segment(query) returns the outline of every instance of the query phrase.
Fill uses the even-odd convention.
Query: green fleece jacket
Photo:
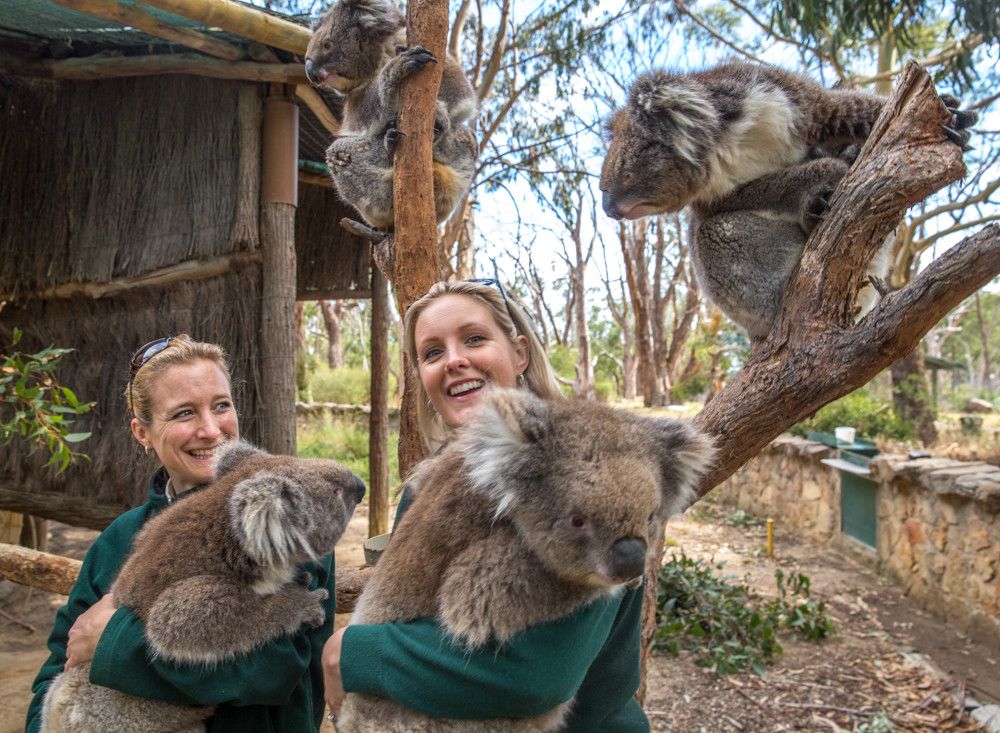
[[[435,618],[424,618],[411,622],[347,627],[342,643],[341,668],[344,690],[390,698],[408,707],[433,716],[461,719],[531,716],[541,714],[574,697],[574,702],[566,730],[575,733],[643,733],[649,730],[649,722],[634,696],[640,682],[640,638],[642,589],[635,589],[591,604],[562,619],[528,628],[504,645],[490,645],[471,653],[452,643]],[[397,522],[412,498],[406,490],[396,517]]]
[[[332,631],[335,594],[332,555],[302,566],[311,574],[310,588],[325,587],[329,592],[326,623],[317,629],[305,627],[296,635],[275,640],[248,655],[213,665],[183,665],[150,659],[143,624],[131,610],[123,606],[115,612],[101,636],[91,664],[90,682],[141,697],[157,699],[179,704],[217,706],[215,715],[207,722],[211,733],[275,733],[318,731],[324,712],[321,649]],[[68,632],[76,618],[107,593],[124,560],[139,529],[168,504],[163,492],[165,476],[159,471],[149,479],[147,503],[118,517],[94,542],[84,559],[79,577],[64,606],[59,609],[48,644],[51,653],[32,684],[33,698],[27,714],[26,733],[38,732],[42,699],[52,679],[64,668]]]

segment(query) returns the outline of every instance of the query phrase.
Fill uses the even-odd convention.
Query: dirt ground
[[[680,548],[689,556],[726,562],[726,572],[738,577],[750,576],[752,586],[761,594],[773,594],[775,566],[806,573],[811,579],[813,596],[825,601],[838,629],[833,638],[821,644],[783,640],[784,652],[763,678],[751,673],[718,677],[684,657],[653,656],[646,707],[654,729],[689,733],[797,731],[978,731],[965,710],[967,695],[981,702],[1000,702],[1000,672],[996,650],[986,650],[914,606],[898,589],[862,562],[833,549],[777,532],[775,559],[762,557],[763,529],[730,527],[722,521],[727,511],[701,501],[688,515],[668,526],[669,552]],[[46,636],[63,596],[40,593],[0,580],[0,609],[37,631],[0,619],[0,733],[21,731],[32,679],[47,655]],[[95,533],[54,524],[49,550],[81,558]],[[367,516],[361,509],[338,549],[337,560],[343,567],[363,564],[361,545],[367,529]]]

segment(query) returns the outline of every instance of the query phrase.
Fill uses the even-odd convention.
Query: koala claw
[[[946,136],[949,140],[961,147],[964,153],[972,149],[968,144],[971,134],[968,129],[978,121],[978,115],[975,111],[959,109],[961,102],[957,97],[947,94],[943,94],[939,97],[952,115],[951,124],[942,126]]]
[[[382,138],[382,142],[390,156],[396,152],[396,146],[399,145],[399,141],[406,137],[406,133],[396,129],[395,127],[389,127],[385,132],[385,137]]]
[[[870,285],[878,292],[880,297],[885,297],[889,290],[889,288],[884,280],[876,275],[870,274],[867,279]]]
[[[824,186],[813,193],[807,200],[803,209],[802,218],[802,227],[806,233],[810,233],[819,224],[824,214],[830,209],[830,198],[833,192],[833,187]]]
[[[430,63],[437,63],[436,57],[428,50],[420,46],[415,46],[404,51],[402,55],[406,57],[404,64],[404,68],[407,73],[411,73],[420,69]]]
[[[948,126],[942,125],[946,137],[952,142],[960,146],[964,152],[973,149],[968,144],[971,134],[968,130],[960,129],[956,129]]]

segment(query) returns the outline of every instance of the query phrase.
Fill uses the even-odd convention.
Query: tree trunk
[[[336,369],[345,366],[341,323],[344,310],[343,306],[338,302],[329,300],[324,300],[320,302],[320,307],[328,337],[327,362],[331,369]]]
[[[891,365],[892,390],[894,410],[898,421],[914,424],[918,436],[924,446],[929,446],[937,440],[938,435],[934,422],[933,407],[925,373],[923,353],[919,346]]]
[[[388,506],[389,484],[388,436],[389,427],[388,408],[388,368],[389,364],[388,343],[389,319],[388,287],[386,279],[374,265],[371,269],[372,309],[371,314],[371,412],[369,423],[369,537],[383,534],[389,531]]]
[[[395,288],[399,313],[403,314],[411,303],[425,293],[438,278],[440,255],[433,195],[432,166],[432,145],[437,95],[444,63],[426,65],[407,79],[401,91],[399,123],[402,139],[396,150],[394,176],[394,260],[391,280]],[[407,44],[423,46],[441,60],[445,59],[448,23],[448,0],[412,0],[407,5]],[[407,476],[412,468],[424,455],[416,422],[413,375],[408,367],[404,374],[405,387],[400,420],[399,465],[400,476]]]
[[[980,344],[980,389],[986,392],[992,392],[991,367],[991,360],[989,352],[989,333],[985,325],[980,295],[977,291],[975,298]]]
[[[717,458],[695,493],[699,498],[721,483],[783,431],[830,402],[864,385],[882,370],[916,348],[922,338],[946,313],[1000,273],[1000,226],[992,223],[948,250],[902,289],[886,295],[867,316],[855,323],[855,301],[870,262],[908,207],[965,174],[960,148],[947,140],[941,127],[951,119],[925,71],[911,62],[905,67],[860,156],[831,197],[831,210],[806,242],[799,267],[787,287],[784,301],[768,336],[757,344],[743,368],[695,418],[695,423],[716,439]],[[643,630],[643,671],[655,628],[647,622]],[[647,593],[653,592],[656,577],[647,577]]]
[[[619,237],[634,318],[637,365],[638,389],[641,393],[645,407],[652,406],[655,392],[655,369],[653,365],[653,349],[649,307],[647,268],[644,253],[644,246],[648,225],[644,219],[627,225],[623,223],[619,225]]]

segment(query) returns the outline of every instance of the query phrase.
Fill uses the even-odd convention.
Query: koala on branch
[[[232,442],[221,451],[212,484],[172,504],[142,528],[110,591],[116,606],[129,606],[144,623],[150,650],[157,658],[185,664],[211,664],[247,653],[275,638],[296,633],[304,622],[318,628],[326,620],[327,589],[308,587],[309,573],[300,574],[298,566],[329,553],[343,533],[365,488],[361,480],[336,461],[269,455],[243,442]],[[184,706],[136,697],[88,682],[89,663],[67,669],[53,680],[43,701],[42,733],[152,733],[205,731],[202,721],[213,713],[213,708]]]
[[[346,96],[342,132],[327,151],[327,162],[340,197],[355,207],[370,226],[390,229],[393,224],[393,156],[400,134],[398,124],[400,92],[404,80],[436,59],[426,48],[405,46],[405,18],[385,0],[340,0],[328,10],[317,26],[306,52],[305,69],[312,84],[334,89]],[[457,59],[445,57],[435,113],[434,141],[432,150],[435,211],[438,222],[445,220],[469,188],[479,149],[469,125],[477,113],[477,98]]]
[[[601,174],[604,210],[616,220],[676,211],[691,204],[693,260],[701,287],[725,314],[747,329],[754,342],[767,336],[807,239],[829,205],[829,199],[852,162],[832,156],[844,144],[865,142],[884,106],[884,97],[851,89],[828,90],[804,76],[768,66],[731,62],[701,72],[683,74],[655,71],[638,78],[631,87],[626,107],[614,113],[608,126],[610,143]],[[976,114],[955,109],[958,100],[946,98],[951,114],[942,129],[957,146],[965,147]],[[884,275],[885,258],[873,264],[872,275]]]
[[[401,522],[359,600],[351,622],[366,625],[435,615],[456,641],[471,649],[493,642],[502,644],[525,628],[562,617],[603,596],[620,592],[643,575],[647,549],[658,538],[650,536],[650,527],[687,504],[691,490],[714,457],[710,440],[688,425],[674,420],[645,418],[584,401],[544,401],[522,390],[497,390],[481,412],[442,452],[418,465],[413,482],[417,497]],[[571,702],[535,718],[472,721],[429,718],[390,700],[348,693],[337,723],[339,733],[444,732],[559,731]]]

